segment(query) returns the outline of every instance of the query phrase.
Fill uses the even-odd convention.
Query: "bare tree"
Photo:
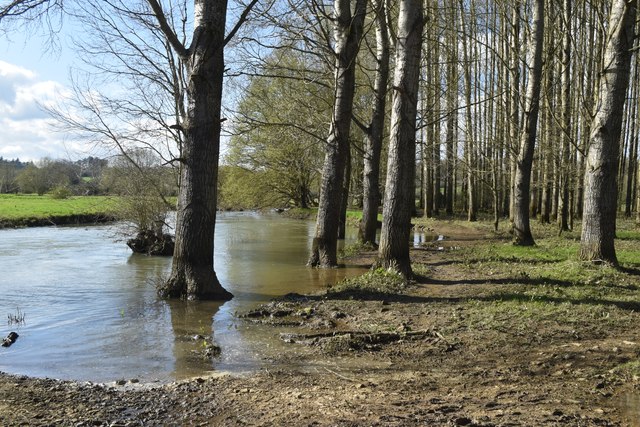
[[[635,25],[637,0],[614,0],[610,12],[603,66],[600,75],[598,93],[598,106],[592,124],[584,181],[585,190],[580,255],[581,260],[618,264],[614,245],[617,207],[617,182],[618,162],[624,105],[629,82],[630,66],[635,35]]]
[[[560,233],[569,230],[570,200],[570,181],[571,167],[570,160],[572,139],[571,132],[572,101],[571,96],[571,40],[572,0],[564,0],[564,14],[563,18],[564,32],[562,54],[562,75],[561,79],[562,95],[562,136],[561,141],[562,147],[560,161],[559,203],[558,214],[558,225]]]
[[[529,216],[531,175],[534,151],[537,133],[537,125],[539,109],[539,103],[542,75],[542,60],[544,33],[544,0],[534,0],[533,21],[528,56],[528,63],[530,70],[525,102],[523,127],[520,139],[520,147],[516,162],[514,193],[513,229],[516,244],[525,246],[534,245],[534,240],[531,233]]]
[[[358,52],[366,10],[366,0],[356,0],[354,11],[351,11],[351,2],[347,0],[335,0],[334,9],[335,67],[334,104],[326,147],[325,159],[322,174],[321,189],[315,233],[308,265],[316,267],[333,267],[337,265],[337,244],[345,169],[349,147],[349,135],[352,118],[353,99],[355,87],[355,60]]]
[[[414,207],[415,199],[413,180],[415,171],[415,144],[417,105],[422,37],[422,31],[424,26],[423,13],[423,5],[421,0],[401,0],[398,20],[391,123],[390,140],[383,212],[383,222],[377,263],[382,267],[395,269],[408,278],[412,275],[409,253],[409,240],[411,215]]]
[[[224,47],[233,36],[257,0],[251,2],[229,35],[224,35],[227,13],[227,0],[214,1],[194,0],[194,31],[189,47],[183,44],[171,27],[163,9],[157,0],[148,0],[159,26],[173,49],[184,63],[187,71],[185,116],[176,125],[184,135],[181,163],[181,184],[178,199],[175,248],[171,276],[158,290],[163,297],[178,297],[192,299],[226,299],[232,296],[220,285],[213,266],[215,224],[217,205],[217,184],[221,126],[222,125],[221,108],[224,71]]]
[[[377,217],[381,199],[379,188],[380,162],[384,130],[387,90],[389,74],[389,63],[390,55],[389,36],[386,5],[384,0],[374,0],[374,7],[376,26],[376,69],[374,87],[374,103],[370,122],[366,130],[365,136],[363,182],[363,203],[362,220],[359,231],[359,238],[361,242],[375,244],[377,225]]]
[[[159,294],[165,297],[178,297],[192,299],[227,299],[232,296],[220,285],[213,267],[213,246],[217,200],[217,180],[220,145],[222,92],[224,71],[224,48],[234,36],[258,0],[250,0],[229,34],[225,34],[227,11],[227,0],[212,2],[204,0],[194,0],[193,32],[189,46],[178,36],[169,17],[158,0],[146,0],[150,9],[147,13],[155,18],[157,26],[164,36],[167,44],[184,65],[186,72],[184,112],[173,126],[182,133],[183,142],[180,158],[176,159],[180,164],[181,174],[177,213],[176,240],[171,277],[159,289]],[[52,0],[36,3],[26,0],[17,0],[0,9],[0,15],[18,14],[29,19],[34,12],[39,19],[57,2]],[[139,48],[140,53],[144,54],[145,49],[144,42]]]

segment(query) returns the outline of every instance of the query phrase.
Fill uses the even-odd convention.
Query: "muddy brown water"
[[[116,240],[117,226],[55,227],[31,228],[0,231],[0,316],[5,319],[19,311],[26,317],[23,324],[0,323],[0,335],[5,336],[12,330],[21,335],[13,346],[0,349],[0,371],[31,376],[101,382],[136,379],[145,382],[164,382],[205,374],[212,371],[246,372],[268,366],[264,350],[276,351],[283,345],[269,327],[251,324],[237,318],[236,313],[246,311],[265,301],[292,292],[303,293],[316,292],[345,277],[364,273],[361,268],[350,267],[327,270],[310,269],[305,266],[313,233],[314,222],[288,219],[281,216],[250,213],[221,213],[218,218],[215,241],[215,268],[221,283],[236,296],[227,303],[207,302],[163,301],[156,297],[154,283],[170,271],[170,258],[145,256],[131,253],[124,243]],[[203,358],[203,349],[211,336],[223,352],[213,359]],[[414,245],[434,238],[423,234],[415,234]],[[357,230],[350,229],[345,242],[355,241]]]
[[[123,242],[116,241],[117,229],[113,226],[31,228],[0,231],[0,315],[3,319],[0,333],[2,337],[15,330],[20,336],[15,344],[0,351],[0,371],[42,377],[106,382],[125,378],[161,382],[203,374],[211,370],[242,371],[256,369],[262,365],[261,353],[265,346],[278,345],[272,334],[266,334],[257,327],[238,320],[234,314],[277,296],[292,292],[314,292],[346,276],[358,274],[363,270],[348,267],[324,271],[306,268],[305,263],[313,230],[313,222],[286,219],[276,215],[260,215],[253,213],[223,213],[218,216],[215,245],[215,264],[219,279],[236,297],[225,304],[213,302],[190,303],[158,300],[153,284],[170,270],[170,258],[144,256],[131,253]],[[211,361],[201,356],[205,341],[197,336],[210,337],[212,331],[216,343],[222,348],[222,354]],[[8,324],[8,316],[19,311],[25,315],[25,324]],[[348,238],[355,239],[355,229]]]

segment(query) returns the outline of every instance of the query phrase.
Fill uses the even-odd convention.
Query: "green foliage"
[[[293,205],[305,208],[312,203],[318,192],[319,171],[322,164],[327,117],[330,117],[332,92],[324,85],[309,81],[308,76],[318,65],[304,62],[303,58],[283,50],[278,50],[266,61],[264,73],[269,77],[258,76],[251,78],[245,94],[239,105],[239,119],[229,145],[229,152],[225,160],[227,164],[249,170],[259,174],[260,184],[268,188],[270,193],[277,198],[269,203],[275,206]],[[252,195],[253,191],[249,189],[237,189],[246,182],[242,181],[235,188],[243,194]],[[248,204],[259,205],[259,200]]]
[[[278,198],[265,183],[262,172],[249,170],[235,166],[226,166],[222,165],[219,170],[219,175],[218,184],[219,188],[218,199],[218,207],[223,210],[259,209],[271,206]]]
[[[54,160],[45,158],[40,161],[38,165],[29,164],[19,172],[15,179],[20,191],[24,193],[36,193],[40,195],[44,194],[54,188],[62,186],[77,185],[80,181],[80,167],[72,162],[61,160]]]
[[[50,191],[50,196],[54,199],[66,199],[72,196],[72,193],[70,189],[66,186],[59,185],[54,188]]]
[[[48,191],[50,187],[44,171],[36,166],[31,164],[21,171],[16,177],[16,181],[21,192],[29,194],[34,194],[42,195]]]

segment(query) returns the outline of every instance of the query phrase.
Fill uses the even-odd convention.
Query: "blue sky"
[[[18,158],[23,161],[40,159],[44,157],[61,158],[74,160],[91,154],[90,147],[68,138],[52,129],[53,121],[38,105],[53,105],[58,97],[68,91],[68,70],[73,61],[71,53],[67,46],[64,33],[59,36],[59,49],[47,49],[47,40],[37,36],[28,37],[23,33],[14,32],[7,35],[0,35],[0,127],[0,156],[11,159]]]

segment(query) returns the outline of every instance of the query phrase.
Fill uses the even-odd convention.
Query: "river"
[[[211,371],[243,372],[257,369],[268,363],[261,358],[265,346],[280,346],[274,330],[240,320],[235,315],[271,298],[291,292],[303,293],[318,291],[346,276],[360,274],[363,269],[347,268],[327,270],[310,269],[305,266],[311,243],[314,223],[255,213],[221,213],[218,217],[215,240],[215,268],[221,283],[236,296],[227,303],[205,302],[165,301],[156,297],[154,284],[170,271],[171,258],[134,255],[118,237],[118,226],[48,227],[0,230],[0,316],[5,318],[20,311],[26,317],[23,324],[10,324],[5,320],[0,330],[1,338],[15,330],[21,337],[9,348],[0,348],[0,371],[33,376],[100,382],[135,379],[145,382],[164,382],[205,374]],[[211,336],[223,351],[219,357],[209,361],[201,356],[203,341],[193,339],[194,335]],[[347,241],[355,238],[355,230],[350,230]]]

